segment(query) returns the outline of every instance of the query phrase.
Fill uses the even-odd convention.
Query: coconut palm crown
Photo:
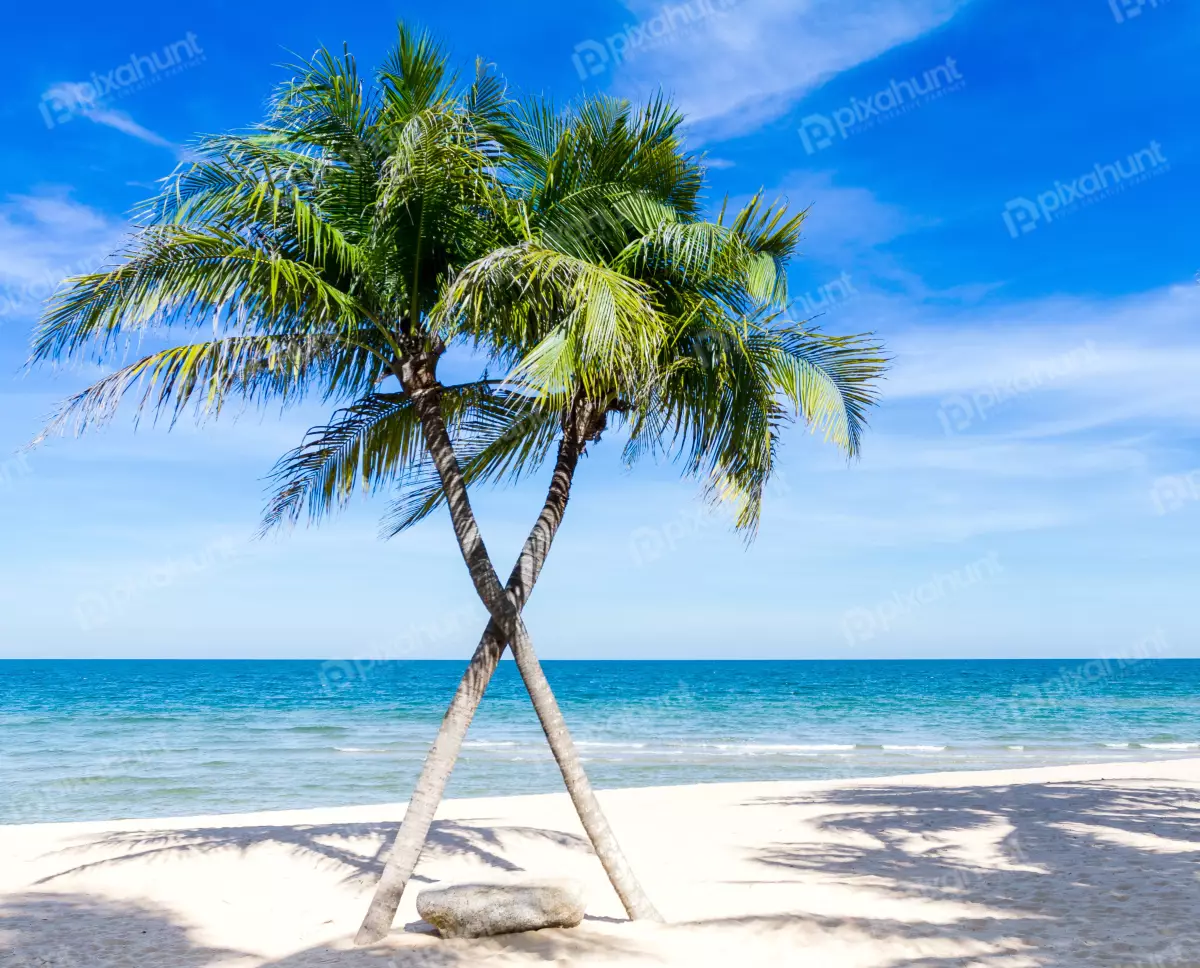
[[[661,99],[636,112],[627,102],[599,97],[568,113],[538,102],[514,106],[503,140],[503,203],[492,210],[501,219],[494,248],[459,271],[431,313],[431,326],[444,345],[465,338],[508,373],[502,387],[486,386],[500,410],[476,408],[460,426],[459,449],[468,483],[519,477],[542,465],[581,403],[591,417],[582,440],[594,439],[613,420],[626,425],[628,461],[650,452],[683,458],[683,470],[707,481],[710,497],[738,501],[737,525],[754,533],[782,426],[797,414],[852,456],[857,455],[883,357],[869,337],[832,337],[786,317],[786,264],[795,252],[804,213],[792,216],[757,197],[731,219],[701,220],[702,165],[684,154],[679,133],[682,117]],[[317,519],[356,491],[405,487],[387,520],[392,535],[428,514],[441,500],[439,480],[429,467],[397,460],[412,428],[402,395],[372,394],[341,411],[276,466],[278,492],[266,516],[269,524],[307,513]]]

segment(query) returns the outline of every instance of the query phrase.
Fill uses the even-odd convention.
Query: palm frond
[[[467,336],[490,347],[529,347],[509,374],[511,379],[545,396],[569,394],[575,380],[597,396],[623,382],[630,384],[645,378],[666,336],[665,325],[653,301],[653,292],[635,279],[605,267],[527,242],[492,252],[463,269],[444,294],[436,316],[447,333]]]
[[[37,440],[72,429],[77,434],[112,419],[125,397],[140,388],[141,396],[134,408],[137,417],[148,410],[156,414],[167,411],[173,424],[191,405],[199,420],[217,416],[232,395],[250,404],[278,401],[285,405],[304,395],[313,370],[340,366],[357,371],[356,383],[369,383],[377,373],[369,358],[339,359],[330,339],[284,335],[256,335],[224,338],[206,342],[174,346],[148,355],[108,375],[66,401]]]
[[[853,457],[859,456],[867,411],[877,400],[879,382],[889,363],[881,345],[869,335],[831,336],[817,330],[792,327],[776,334],[770,358],[771,373],[785,397],[810,427]]]
[[[329,424],[312,428],[301,444],[278,461],[271,475],[274,491],[263,518],[263,532],[285,522],[294,522],[306,512],[310,521],[315,521],[347,502],[357,489],[369,494],[418,480],[433,469],[425,452],[421,424],[411,400],[407,395],[374,393],[336,412]],[[464,425],[475,426],[483,415],[505,407],[505,395],[497,392],[490,380],[444,387],[440,393],[442,412],[453,439],[459,439]]]
[[[76,354],[90,347],[100,356],[117,335],[143,332],[155,327],[212,325],[224,307],[235,305],[239,327],[314,336],[331,334],[341,328],[356,328],[367,313],[357,299],[325,281],[319,271],[271,246],[253,245],[234,233],[206,227],[196,230],[181,226],[166,225],[147,228],[130,242],[125,261],[112,269],[76,277],[53,300],[34,338],[33,361]]]

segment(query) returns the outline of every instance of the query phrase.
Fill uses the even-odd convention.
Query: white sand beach
[[[357,950],[351,943],[403,804],[238,815],[0,827],[0,965],[69,968],[408,966],[793,965],[819,968],[1115,966],[1200,967],[1200,759],[994,772],[949,773],[847,782],[771,782],[607,791],[600,796],[631,861],[668,924],[628,923],[586,844],[565,794],[447,801],[389,940]],[[515,869],[582,878],[590,890],[588,917],[580,927],[473,941],[442,941],[415,914],[416,891],[426,883]]]

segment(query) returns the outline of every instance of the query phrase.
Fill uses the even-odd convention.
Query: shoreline
[[[1047,766],[1005,769],[959,770],[890,774],[878,776],[806,780],[783,779],[596,788],[597,794],[605,799],[633,793],[655,794],[668,792],[717,790],[746,795],[786,790],[802,793],[880,785],[946,787],[962,785],[1113,780],[1146,778],[1146,770],[1159,771],[1182,765],[1200,765],[1200,756],[1128,761],[1114,760]],[[263,823],[352,823],[384,819],[401,820],[408,804],[407,800],[360,804],[174,815],[161,817],[0,823],[0,834],[19,828],[60,828],[67,832],[85,833],[132,829],[171,829],[183,826],[248,826]],[[484,797],[446,797],[440,811],[473,804],[494,807],[510,802],[517,809],[525,802],[551,801],[568,796],[564,791],[526,794],[507,794]],[[230,822],[241,819],[244,824]]]
[[[1195,865],[1200,849],[1200,758],[832,780],[783,780],[602,790],[598,796],[635,871],[668,924],[629,923],[589,848],[565,793],[446,800],[389,939],[366,950],[350,945],[404,807],[402,803],[117,821],[80,821],[0,826],[0,936],[23,965],[177,965],[210,968],[366,968],[384,958],[390,968],[534,965],[819,965],[823,968],[883,968],[908,963],[1019,968],[1150,964],[1183,968],[1200,944],[1200,929],[1191,928],[1200,897]],[[466,879],[501,869],[575,878],[586,886],[589,918],[579,927],[467,942],[436,940],[415,914],[415,894],[428,883]]]
[[[722,754],[747,765],[743,776],[723,777],[735,771],[719,770],[718,776],[645,782],[632,768],[628,778],[612,775],[592,783],[597,790],[666,790],[684,787],[719,787],[778,783],[818,788],[878,782],[937,781],[937,777],[969,777],[982,774],[1037,773],[1105,767],[1111,771],[1200,757],[1200,744],[1190,742],[1137,748],[1135,744],[1104,744],[1089,756],[1079,749],[1079,759],[1060,757],[1053,759],[1037,755],[1041,750],[1024,747],[1018,752],[1026,762],[999,763],[987,757],[956,760],[961,766],[935,763],[950,748],[956,753],[975,752],[964,748],[860,746],[855,749],[871,754],[883,752],[890,763],[878,758],[872,765],[880,768],[878,772],[859,772],[865,765],[831,774],[826,764],[807,775],[788,775],[791,756],[804,757],[804,764],[815,763],[820,756],[835,756],[843,766],[851,765],[849,747],[812,746],[813,753],[776,753],[776,749],[793,749],[794,744],[753,744],[728,755],[731,744],[722,744]],[[308,800],[304,805],[293,805],[280,798],[277,790],[264,799],[276,801],[254,805],[255,797],[245,797],[225,780],[191,809],[159,810],[140,815],[100,806],[90,814],[77,800],[86,800],[91,788],[87,779],[67,778],[48,781],[36,787],[11,791],[11,806],[0,808],[0,831],[9,827],[79,824],[103,825],[121,823],[168,825],[198,821],[204,818],[356,810],[404,811],[407,801],[363,796],[351,802],[337,802],[330,794],[336,795],[342,776],[330,775],[321,795],[307,793],[295,799]],[[511,768],[500,782],[508,784],[521,775],[529,782],[490,793],[466,792],[445,799],[457,801],[553,796],[562,792],[562,781],[547,747],[539,749],[537,758],[510,752],[511,743],[500,744],[505,755],[514,758],[498,762]],[[416,781],[415,767],[411,778],[401,774],[414,765],[364,754],[361,758],[378,763],[371,791],[386,795]],[[601,757],[620,744],[579,742],[586,764],[595,772],[594,746],[602,747]],[[139,768],[153,767],[150,757],[126,757]],[[137,803],[138,792],[128,789],[119,800]],[[628,767],[626,751],[622,748],[616,758]],[[235,795],[233,802],[221,803],[221,793]],[[654,750],[656,763],[665,758],[665,751]],[[202,790],[204,779],[196,776],[193,785]],[[121,760],[103,764],[121,770]],[[152,797],[158,792],[151,787],[145,792]],[[643,744],[632,744],[641,755]]]

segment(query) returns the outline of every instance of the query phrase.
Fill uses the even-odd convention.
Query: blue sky
[[[748,549],[669,467],[621,468],[616,441],[603,442],[583,464],[568,517],[527,616],[544,657],[879,657],[1124,655],[1151,638],[1173,655],[1200,655],[1196,593],[1200,528],[1200,275],[1196,46],[1200,11],[1181,0],[1060,0],[1024,7],[994,0],[694,0],[689,4],[425,4],[338,8],[300,1],[287,10],[233,3],[60,5],[52,22],[30,6],[9,14],[10,79],[2,111],[8,144],[0,160],[0,656],[467,656],[484,622],[443,516],[390,543],[375,537],[383,501],[361,502],[320,528],[252,541],[270,464],[323,415],[316,406],[164,431],[119,420],[107,431],[17,455],[58,400],[103,372],[79,365],[27,373],[22,369],[39,303],[61,276],[93,267],[123,234],[126,212],[172,169],[191,136],[254,122],[292,53],[347,42],[363,64],[377,63],[400,16],[433,29],[466,68],[477,55],[496,63],[514,89],[568,100],[586,89],[643,99],[662,87],[688,112],[690,143],[709,158],[713,200],[763,189],[810,211],[803,256],[791,273],[792,294],[832,332],[876,331],[896,359],[861,460],[852,465],[798,427],[784,443],[784,475],[769,499],[760,538]],[[504,572],[540,503],[541,482],[477,499],[490,549]],[[97,103],[79,102],[84,82],[104,91]]]

